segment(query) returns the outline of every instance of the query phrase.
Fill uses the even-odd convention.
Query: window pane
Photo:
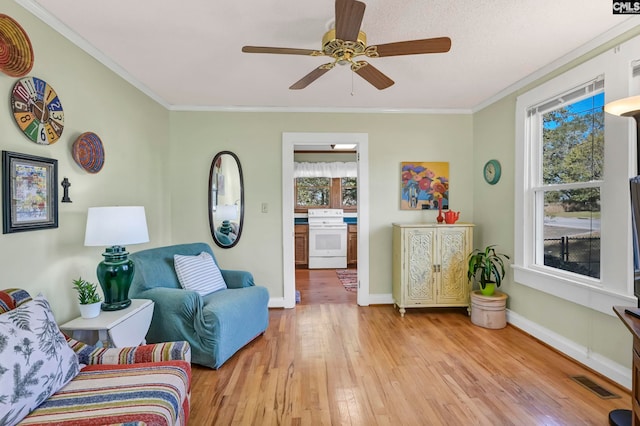
[[[561,108],[543,114],[543,184],[553,184],[583,182],[602,179],[602,175],[604,156],[604,92]]]
[[[330,190],[331,178],[297,178],[296,180],[297,196],[296,205],[306,207],[329,206]]]
[[[600,278],[600,190],[596,188],[588,188],[560,191],[544,191],[544,224],[543,228],[544,250],[544,265],[555,268],[596,278]]]
[[[357,206],[357,178],[342,178],[341,181],[342,195],[341,193],[342,206]]]

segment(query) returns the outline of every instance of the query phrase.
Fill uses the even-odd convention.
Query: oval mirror
[[[231,151],[221,151],[214,157],[210,167],[208,205],[209,221],[211,233],[214,241],[220,248],[231,248],[237,244],[241,236],[244,214],[244,197],[242,169],[238,157]]]

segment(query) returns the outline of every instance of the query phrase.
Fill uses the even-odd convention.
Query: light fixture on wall
[[[637,168],[636,172],[640,174],[640,96],[633,96],[607,103],[604,107],[604,111],[613,115],[635,118],[636,126],[636,144]]]
[[[97,276],[104,295],[102,310],[109,311],[124,309],[131,304],[128,294],[134,273],[134,264],[128,257],[128,253],[124,246],[127,245],[144,243],[149,241],[148,231],[144,207],[138,206],[118,206],[114,207],[90,207],[88,211],[84,246],[107,246],[103,254],[104,260],[97,266]]]

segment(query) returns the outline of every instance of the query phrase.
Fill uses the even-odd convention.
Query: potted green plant
[[[84,318],[93,318],[99,315],[102,300],[97,291],[97,285],[80,278],[73,280],[73,287],[78,293],[78,299],[80,307],[81,316]]]
[[[469,255],[468,270],[467,274],[470,281],[474,277],[479,284],[481,293],[488,296],[493,294],[496,287],[500,287],[502,281],[505,275],[504,259],[510,259],[508,255],[501,253],[495,252],[495,245],[489,245],[482,250],[476,249]]]

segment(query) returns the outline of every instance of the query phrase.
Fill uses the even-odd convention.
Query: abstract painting
[[[449,201],[449,162],[401,162],[401,210],[425,210],[438,209],[441,203],[443,209],[448,209]]]

